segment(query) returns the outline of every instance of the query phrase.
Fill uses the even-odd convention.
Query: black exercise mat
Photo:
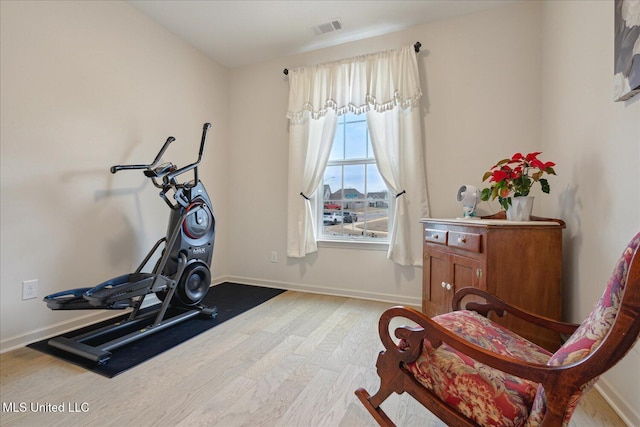
[[[63,351],[48,345],[48,339],[28,345],[28,347],[59,358],[82,367],[99,374],[111,378],[157,355],[198,335],[203,332],[220,324],[284,292],[284,290],[225,282],[211,288],[203,302],[204,305],[217,307],[217,316],[212,319],[200,315],[153,334],[127,345],[112,351],[112,356],[105,364],[101,365],[89,360]],[[60,335],[66,337],[72,337],[116,322],[118,318],[115,318]],[[150,307],[144,310],[152,309],[156,307]],[[124,315],[120,319],[128,317]]]

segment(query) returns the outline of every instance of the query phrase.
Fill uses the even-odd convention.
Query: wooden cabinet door
[[[423,272],[423,312],[431,317],[443,313],[450,312],[452,308],[451,304],[453,295],[458,288],[469,286],[482,287],[482,273],[480,260],[449,253],[445,248],[441,249],[437,246],[426,246],[425,251],[425,256]]]
[[[425,249],[425,257],[423,265],[423,312],[430,317],[450,311],[450,304],[451,298],[448,291],[441,284],[448,283],[450,275],[449,259],[449,255],[445,252],[435,247],[426,246]]]
[[[451,277],[450,282],[452,286],[452,293],[461,288],[469,286],[480,287],[480,281],[482,274],[481,264],[479,260],[454,254],[450,254],[450,259]]]
[[[451,272],[451,285],[450,298],[448,302],[448,311],[451,311],[451,300],[455,291],[461,288],[471,286],[486,290],[481,260],[458,255],[454,254],[450,254],[449,260]],[[482,298],[475,296],[466,296],[461,303],[461,308],[464,308],[464,304],[472,301],[483,302]]]

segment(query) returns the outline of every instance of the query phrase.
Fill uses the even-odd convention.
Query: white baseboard
[[[251,285],[297,291],[301,292],[328,295],[362,299],[388,303],[396,305],[402,305],[420,308],[422,303],[421,299],[417,297],[411,297],[391,294],[375,293],[364,291],[303,284],[296,283],[266,280],[239,276],[225,276],[223,281]]]
[[[83,315],[68,321],[62,322],[43,328],[39,329],[20,335],[6,339],[0,342],[0,353],[4,353],[27,345],[32,343],[68,332],[121,315],[125,312],[119,310],[117,311],[103,311]]]
[[[639,408],[635,408],[614,389],[604,378],[600,378],[594,387],[603,398],[622,419],[628,427],[640,426],[640,413],[638,412]]]
[[[62,322],[13,337],[4,340],[0,342],[0,354],[19,348],[26,346],[32,343],[62,334],[112,318],[118,317],[129,312],[131,310],[102,310],[97,312],[93,312],[79,316],[73,319]],[[142,306],[143,308],[160,302],[155,295],[150,295],[145,300]]]

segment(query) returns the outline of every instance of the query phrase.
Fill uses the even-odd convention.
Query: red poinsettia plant
[[[539,182],[543,192],[548,194],[550,191],[548,180],[542,177],[544,173],[555,175],[553,167],[556,164],[552,162],[543,162],[537,158],[542,152],[535,152],[524,155],[518,152],[511,157],[500,161],[484,174],[483,178],[483,182],[489,179],[490,187],[486,188],[481,191],[481,199],[484,201],[493,200],[497,197],[500,204],[507,211],[512,203],[511,197],[528,196],[532,187],[535,182]]]

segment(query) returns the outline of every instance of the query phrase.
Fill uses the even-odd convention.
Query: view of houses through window
[[[332,149],[320,189],[322,202],[321,207],[323,225],[320,229],[320,238],[345,240],[384,241],[388,240],[390,198],[388,189],[377,169],[376,163],[368,133],[366,115],[347,114],[340,116]]]

